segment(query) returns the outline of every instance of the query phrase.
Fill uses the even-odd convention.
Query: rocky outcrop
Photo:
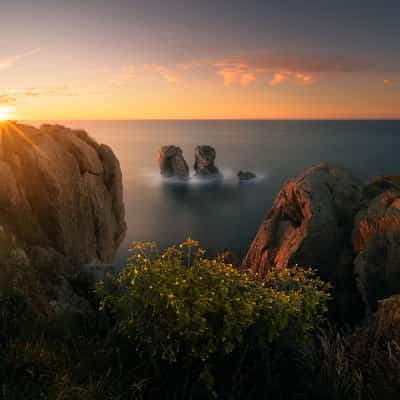
[[[195,175],[202,178],[219,178],[221,175],[218,169],[214,164],[216,157],[216,152],[214,148],[210,146],[206,145],[196,146],[194,156],[195,154],[195,161],[194,165]]]
[[[257,175],[249,171],[244,171],[240,170],[237,174],[237,175],[239,179],[239,183],[255,179]]]
[[[343,252],[344,244],[351,244],[350,239],[352,220],[361,198],[361,183],[357,180],[345,169],[334,164],[320,164],[286,183],[275,202],[257,234],[243,263],[247,267],[251,268],[262,276],[271,268],[283,268],[289,265],[298,263],[306,266],[319,267],[323,275],[330,277],[335,269],[338,262],[344,257]]]
[[[160,172],[163,177],[176,177],[182,179],[187,179],[189,176],[189,169],[188,165],[185,160],[181,148],[173,145],[164,146],[159,149],[157,153],[157,160],[159,164]]]
[[[123,200],[122,177],[119,163],[112,150],[105,145],[98,144],[83,131],[72,130],[59,125],[45,125],[38,129],[31,126],[8,122],[1,125],[0,162],[0,224],[15,235],[19,243],[31,254],[35,254],[36,260],[50,258],[66,264],[111,263],[124,237],[126,229]]]
[[[260,228],[243,262],[243,266],[257,272],[261,279],[266,276],[267,271],[274,268],[280,269],[292,265],[298,264],[302,266],[316,268],[322,278],[331,281],[335,284],[337,303],[338,308],[343,309],[350,303],[359,304],[359,298],[356,292],[352,268],[353,253],[351,245],[351,234],[354,216],[360,204],[362,192],[362,183],[356,179],[344,168],[332,163],[324,163],[309,169],[299,176],[287,182],[279,194],[266,218]]]
[[[353,244],[356,255],[354,262],[355,272],[358,278],[358,286],[370,311],[375,311],[378,300],[394,294],[400,293],[400,191],[390,189],[372,199],[368,206],[357,214],[353,231]]]
[[[350,314],[355,318],[360,315],[361,295],[364,302],[366,312],[375,311],[379,300],[400,292],[400,178],[394,176],[377,178],[367,185],[363,185],[344,168],[333,163],[324,163],[306,171],[299,176],[287,182],[279,194],[256,236],[243,262],[243,266],[257,272],[260,279],[264,279],[268,271],[275,268],[283,268],[296,264],[303,266],[316,268],[323,279],[334,282],[336,306],[341,315]]]

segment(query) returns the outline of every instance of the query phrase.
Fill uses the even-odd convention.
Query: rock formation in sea
[[[180,147],[172,145],[168,145],[160,148],[157,153],[157,160],[159,164],[160,172],[163,177],[176,177],[182,179],[187,179],[189,176],[189,168],[184,158],[183,153]]]
[[[217,178],[222,177],[218,169],[214,164],[216,157],[216,152],[214,148],[208,145],[202,145],[196,147],[194,153],[195,159],[194,168],[196,177],[207,178]]]
[[[396,178],[377,180],[365,186],[346,169],[334,163],[323,163],[288,181],[278,195],[272,207],[260,228],[243,262],[243,267],[251,269],[259,274],[260,279],[264,279],[269,270],[297,264],[302,266],[316,268],[323,279],[331,281],[334,285],[336,306],[340,314],[350,314],[357,319],[362,309],[361,295],[367,311],[375,311],[378,300],[400,292],[400,192],[395,184]]]
[[[255,174],[252,172],[248,171],[244,171],[240,170],[237,174],[237,175],[239,179],[239,183],[246,181],[252,180],[256,178],[256,174]]]
[[[126,229],[123,198],[122,176],[119,162],[110,148],[93,140],[87,133],[81,130],[72,130],[59,125],[43,125],[38,129],[31,126],[8,122],[1,124],[0,161],[0,225],[16,237],[17,242],[36,260],[62,261],[66,264],[111,263],[124,237]]]

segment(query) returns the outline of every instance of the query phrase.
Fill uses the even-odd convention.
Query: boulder
[[[240,170],[237,175],[240,183],[242,182],[251,180],[256,178],[256,174],[253,173],[249,171],[242,171]]]
[[[157,153],[157,160],[159,164],[160,172],[163,177],[176,177],[182,179],[187,179],[189,176],[189,169],[188,165],[185,160],[181,148],[173,145],[164,146],[159,149]]]
[[[281,269],[296,264],[317,269],[321,278],[333,282],[335,286],[337,306],[339,310],[346,310],[351,303],[354,309],[354,314],[359,314],[360,299],[356,289],[352,263],[353,259],[353,252],[351,238],[354,217],[359,208],[362,196],[362,185],[360,181],[354,178],[348,170],[334,163],[322,163],[287,182],[277,197],[271,209],[259,230],[243,262],[243,267],[249,268],[258,274],[260,279],[264,279],[269,270],[275,268]]]
[[[195,162],[194,167],[195,173],[197,177],[206,178],[215,178],[222,177],[218,169],[214,164],[216,157],[216,152],[214,148],[210,146],[206,145],[196,146],[194,156],[195,154]]]
[[[59,125],[46,125],[38,129],[31,126],[8,122],[1,125],[0,158],[0,223],[16,236],[18,242],[29,252],[44,256],[56,253],[60,259],[73,264],[100,263],[111,263],[124,237],[126,229],[122,191],[122,176],[119,163],[112,151],[107,146],[98,144],[83,131],[72,130]]]
[[[377,300],[400,293],[400,191],[392,187],[372,199],[366,208],[362,209],[356,216],[353,231],[353,244],[356,255],[354,262],[354,266],[358,281],[358,286],[369,311],[376,311]]]

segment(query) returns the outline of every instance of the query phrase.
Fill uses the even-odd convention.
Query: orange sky
[[[78,6],[68,2],[56,5],[49,0],[38,0],[36,6],[28,9],[22,0],[16,0],[2,7],[0,23],[5,34],[0,37],[0,118],[27,120],[110,119],[138,119],[275,118],[279,119],[334,118],[400,118],[400,62],[398,48],[398,8],[361,9],[357,7],[335,8],[326,7],[297,9],[295,1],[291,8],[254,1],[249,3],[254,7],[242,8],[243,3],[222,1],[215,6],[192,3],[191,7],[179,8],[177,1],[171,0],[168,8],[156,7],[153,0],[128,2],[116,0],[110,8],[102,1],[94,8],[93,3],[84,1]]]

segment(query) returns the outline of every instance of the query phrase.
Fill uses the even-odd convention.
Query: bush
[[[160,254],[155,243],[136,243],[132,250],[133,254],[126,269],[117,276],[100,285],[98,291],[102,297],[101,309],[105,310],[114,318],[121,333],[130,339],[142,357],[162,360],[182,366],[203,365],[203,373],[214,358],[241,349],[252,350],[264,348],[267,344],[282,341],[297,343],[303,342],[307,335],[322,319],[327,310],[326,304],[329,286],[316,278],[313,271],[296,267],[272,273],[267,282],[261,282],[253,272],[240,270],[224,262],[224,258],[210,259],[203,258],[204,250],[198,247],[198,242],[190,239],[176,247],[172,247]]]

